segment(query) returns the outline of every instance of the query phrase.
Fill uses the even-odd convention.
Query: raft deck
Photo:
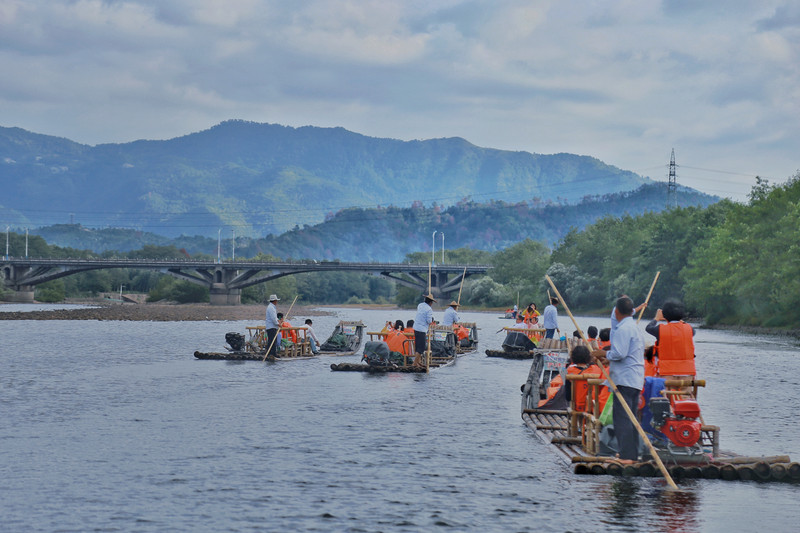
[[[587,400],[592,408],[589,413],[574,410],[574,399],[566,410],[538,408],[542,387],[539,378],[546,365],[543,361],[545,355],[538,352],[523,388],[521,411],[523,422],[546,444],[551,445],[559,458],[571,466],[576,474],[621,476],[660,477],[662,473],[654,460],[644,460],[635,464],[622,465],[612,457],[598,455],[599,415],[596,403],[600,386],[605,382],[601,379],[585,378],[590,386]],[[678,462],[675,455],[664,457],[659,449],[659,455],[673,479],[695,478],[733,480],[778,481],[800,482],[800,465],[785,455],[753,457],[742,456],[719,448],[719,427],[703,424],[699,443],[705,453]],[[668,386],[680,388],[704,386],[704,382],[691,380],[691,384],[684,380],[667,380]]]

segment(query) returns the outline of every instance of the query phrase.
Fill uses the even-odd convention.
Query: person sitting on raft
[[[320,343],[316,336],[312,326],[313,322],[311,319],[306,319],[305,324],[306,334],[309,340],[311,352],[315,355],[319,354],[320,349]]]
[[[579,375],[588,374],[594,374],[601,378],[603,374],[601,370],[597,365],[592,362],[592,357],[589,348],[583,345],[579,345],[573,348],[570,358],[572,362],[567,368],[567,374]],[[589,388],[587,381],[578,380],[574,382],[567,380],[565,385],[568,400],[574,397],[574,404],[577,411],[585,412],[588,406],[587,401],[587,396]]]
[[[695,349],[693,340],[694,328],[683,321],[685,314],[685,308],[679,300],[670,299],[665,302],[663,308],[657,310],[655,318],[646,326],[645,330],[656,338],[655,353],[657,357],[656,370],[658,376],[696,376],[695,357]]]
[[[527,307],[523,312],[523,317],[525,321],[528,325],[528,327],[532,327],[538,323],[539,318],[540,314],[537,309],[535,303],[530,303]]]
[[[393,326],[388,333],[385,339],[390,351],[400,353],[406,355],[410,355],[410,349],[408,344],[406,341],[409,339],[406,335],[402,320],[396,320]]]
[[[604,328],[599,331],[598,338],[598,343],[600,349],[608,351],[611,345],[610,338],[610,328]]]

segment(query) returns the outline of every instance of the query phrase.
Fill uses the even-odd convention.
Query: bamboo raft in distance
[[[329,338],[320,345],[320,355],[339,356],[344,356],[355,355],[360,348],[363,340],[365,326],[363,322],[359,321],[340,321],[335,327],[333,332]],[[331,344],[331,339],[338,333],[344,335],[348,340],[348,347],[334,348]]]
[[[579,344],[586,344],[580,339],[567,339],[563,341],[556,339],[548,338],[550,339],[541,339],[538,343],[536,350],[486,350],[485,354],[489,357],[520,360],[527,359],[533,359],[536,352],[544,350],[554,352],[562,352],[569,353],[573,347]],[[520,328],[502,328],[510,332],[514,331],[523,333],[527,333],[530,329]],[[588,344],[589,350],[595,350],[599,347],[597,341],[592,341]],[[540,328],[535,331],[545,331]]]
[[[441,345],[448,354],[443,355],[427,352],[422,355],[422,364],[413,365],[414,355],[403,355],[403,364],[397,364],[382,366],[370,365],[366,363],[353,363],[331,364],[331,371],[382,373],[426,373],[433,369],[440,368],[454,364],[457,359],[469,352],[458,352],[452,326],[432,326],[430,333],[435,342],[442,343]],[[380,331],[378,332],[367,332],[371,339],[384,339],[388,332]],[[413,337],[409,337],[405,342],[408,347],[408,352],[413,354]]]
[[[598,455],[597,409],[585,413],[574,410],[574,399],[566,410],[553,410],[536,407],[541,397],[540,377],[545,369],[543,352],[537,352],[526,382],[522,387],[522,399],[521,412],[523,421],[543,442],[552,446],[559,458],[572,467],[574,473],[584,475],[605,475],[635,477],[658,477],[662,475],[655,462],[651,460],[625,465],[614,462],[612,457]],[[702,424],[700,444],[709,452],[705,460],[697,461],[663,460],[671,477],[676,480],[696,478],[709,479],[800,482],[800,464],[792,461],[787,455],[747,457],[719,449],[719,427]],[[682,388],[704,386],[704,382],[697,380],[667,380],[668,386]],[[587,397],[588,402],[596,401],[599,388],[604,380],[590,378]]]

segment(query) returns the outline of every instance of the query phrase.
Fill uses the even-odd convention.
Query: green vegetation
[[[544,304],[548,288],[543,275],[549,275],[574,312],[607,312],[615,298],[625,292],[637,302],[644,301],[656,272],[662,272],[651,298],[649,317],[668,297],[684,300],[691,314],[713,323],[800,328],[800,177],[800,173],[782,185],[772,185],[759,179],[746,205],[725,201],[706,207],[684,207],[658,213],[602,217],[582,230],[572,227],[551,251],[541,241],[525,238],[494,252],[470,246],[446,250],[446,262],[453,263],[494,265],[487,276],[469,278],[463,285],[462,303],[470,308],[509,307],[518,302]],[[304,304],[389,303],[413,307],[419,300],[420,292],[383,279],[355,273],[329,272],[286,276],[243,290],[242,302],[263,303],[267,295],[274,292],[286,298],[297,293]],[[37,299],[50,301],[111,290],[123,285],[132,291],[150,292],[150,300],[207,301],[207,290],[151,272],[123,269],[82,273],[37,287]],[[48,246],[41,238],[31,237],[30,248],[37,256],[62,257],[90,257],[92,252]],[[104,252],[111,255],[130,257],[186,257],[175,246],[149,246],[128,253]],[[406,254],[404,261],[427,264],[431,251],[418,251]],[[12,255],[22,244],[23,235],[11,234]],[[251,260],[276,260],[276,256],[259,254]],[[415,214],[398,211],[413,221]],[[296,239],[301,229],[289,232]],[[437,214],[444,218],[448,213],[446,209]],[[519,211],[514,218],[525,219]]]

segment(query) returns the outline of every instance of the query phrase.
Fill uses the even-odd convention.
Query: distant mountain
[[[346,206],[409,206],[412,201],[449,207],[464,198],[480,202],[506,198],[544,202],[576,202],[588,194],[605,195],[633,190],[650,180],[603,163],[592,157],[567,154],[546,155],[481,148],[459,138],[407,141],[367,137],[341,128],[293,127],[229,120],[204,131],[169,140],[87,146],[65,139],[36,134],[17,128],[0,128],[0,176],[4,191],[0,204],[2,220],[19,228],[76,222],[87,228],[126,227],[172,237],[184,234],[217,237],[219,229],[236,227],[237,234],[253,237],[279,234],[297,225],[317,224]]]
[[[251,257],[264,252],[283,259],[339,259],[347,261],[402,261],[409,252],[431,251],[434,230],[437,256],[442,247],[442,233],[446,250],[466,247],[477,250],[498,251],[528,238],[554,245],[572,228],[580,230],[605,216],[636,215],[664,210],[667,186],[653,183],[643,185],[634,191],[589,197],[576,204],[545,202],[506,203],[497,201],[482,203],[463,201],[447,208],[418,206],[409,208],[349,208],[340,211],[321,224],[297,227],[285,233],[257,239],[237,237],[235,247],[235,257]],[[50,244],[80,249],[91,249],[98,253],[107,250],[129,251],[149,245],[174,246],[193,255],[200,253],[217,256],[218,238],[198,237],[171,239],[150,233],[118,229],[91,230],[78,225],[57,225],[33,230]],[[719,199],[689,189],[679,188],[677,197],[679,206],[708,206]],[[223,258],[228,258],[234,253],[230,235],[222,236],[221,253]]]

